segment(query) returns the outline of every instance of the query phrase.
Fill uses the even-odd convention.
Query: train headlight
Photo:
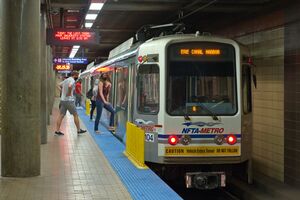
[[[225,142],[225,137],[222,135],[216,135],[214,140],[216,144],[221,145]]]
[[[171,136],[169,136],[168,141],[169,144],[172,145],[176,145],[179,141],[178,137],[173,135]]]
[[[181,142],[183,145],[187,145],[190,144],[191,140],[190,136],[188,135],[183,135],[181,138]]]
[[[226,140],[229,145],[233,145],[236,144],[237,140],[236,136],[232,134],[230,135],[228,135],[226,139]]]

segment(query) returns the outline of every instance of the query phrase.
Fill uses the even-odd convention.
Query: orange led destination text
[[[180,49],[180,55],[192,55],[196,56],[207,55],[221,55],[221,50],[219,49]]]
[[[71,68],[71,66],[69,65],[56,65],[55,68],[57,71],[70,70]]]

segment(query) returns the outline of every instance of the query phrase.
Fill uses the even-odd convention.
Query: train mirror
[[[253,74],[252,76],[254,87],[257,88],[257,81],[256,74]]]

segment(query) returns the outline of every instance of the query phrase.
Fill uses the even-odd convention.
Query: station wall
[[[285,155],[284,160],[285,174],[284,178],[285,182],[293,185],[300,186],[300,38],[300,16],[299,11],[300,7],[300,3],[296,4],[286,8],[285,22],[286,21],[284,38],[285,52],[284,63],[285,61],[284,76],[285,83],[284,92],[284,114],[285,116],[284,121],[285,141],[284,139],[285,147]]]
[[[220,33],[236,39],[249,47],[254,58],[254,62],[257,66],[257,89],[254,90],[254,134],[253,147],[254,170],[276,179],[295,186],[300,186],[300,77],[300,16],[299,12],[300,6],[299,2],[290,5],[282,10],[270,12],[239,23],[225,29]]]
[[[254,171],[271,177],[280,181],[284,181],[284,72],[284,16],[282,11],[274,11],[274,12],[261,15],[239,23],[224,30],[222,34],[235,39],[248,47],[250,51],[256,66],[257,88],[254,88],[253,97],[253,115],[254,119],[253,148],[253,163]]]

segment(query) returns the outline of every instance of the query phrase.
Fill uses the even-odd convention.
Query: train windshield
[[[233,46],[226,44],[207,42],[205,43],[181,43],[171,44],[168,48],[167,81],[167,113],[174,116],[187,115],[234,115],[237,111],[236,87],[235,52]]]

